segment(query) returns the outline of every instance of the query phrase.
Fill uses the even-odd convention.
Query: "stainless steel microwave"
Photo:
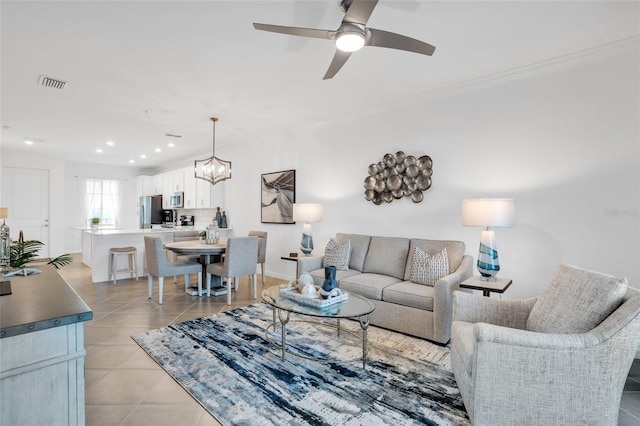
[[[173,192],[169,197],[169,208],[183,208],[184,206],[184,192]]]

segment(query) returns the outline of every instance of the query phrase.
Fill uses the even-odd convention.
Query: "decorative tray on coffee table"
[[[315,297],[311,297],[301,294],[297,288],[293,287],[284,287],[280,289],[280,296],[294,300],[299,303],[308,306],[319,308],[324,308],[344,301],[348,299],[348,293],[342,291],[341,294],[324,300],[319,294]],[[319,286],[316,287],[319,292]]]

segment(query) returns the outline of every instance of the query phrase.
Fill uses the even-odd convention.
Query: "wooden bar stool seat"
[[[135,277],[137,282],[138,280],[136,258],[137,260],[137,249],[134,247],[115,247],[109,249],[109,279],[113,278],[114,285],[116,284],[118,272],[125,272],[130,274],[130,278]],[[128,269],[118,269],[117,264],[117,259],[118,255],[127,255],[128,261]]]

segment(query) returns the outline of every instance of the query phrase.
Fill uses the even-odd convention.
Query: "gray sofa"
[[[465,246],[462,241],[449,241],[371,236],[366,235],[338,233],[334,239],[339,245],[349,240],[351,247],[348,270],[338,270],[336,277],[342,290],[362,295],[372,301],[376,307],[370,318],[371,324],[444,344],[450,340],[450,331],[452,319],[452,302],[453,292],[458,289],[461,282],[472,276],[473,257],[464,254]],[[415,283],[410,281],[411,265],[415,246],[429,253],[441,250],[446,247],[449,267],[449,274],[438,280],[433,287]],[[317,286],[324,282],[324,270],[321,256],[299,257],[298,264],[298,274],[309,272]]]

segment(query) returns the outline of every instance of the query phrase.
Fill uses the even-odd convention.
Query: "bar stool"
[[[137,254],[137,249],[134,247],[114,247],[109,250],[109,278],[113,277],[113,281],[116,285],[117,276],[117,272],[126,272],[130,273],[130,278],[133,278],[134,274],[137,282],[138,281],[137,268],[136,262]],[[117,255],[128,255],[128,261],[129,269],[117,270]]]

